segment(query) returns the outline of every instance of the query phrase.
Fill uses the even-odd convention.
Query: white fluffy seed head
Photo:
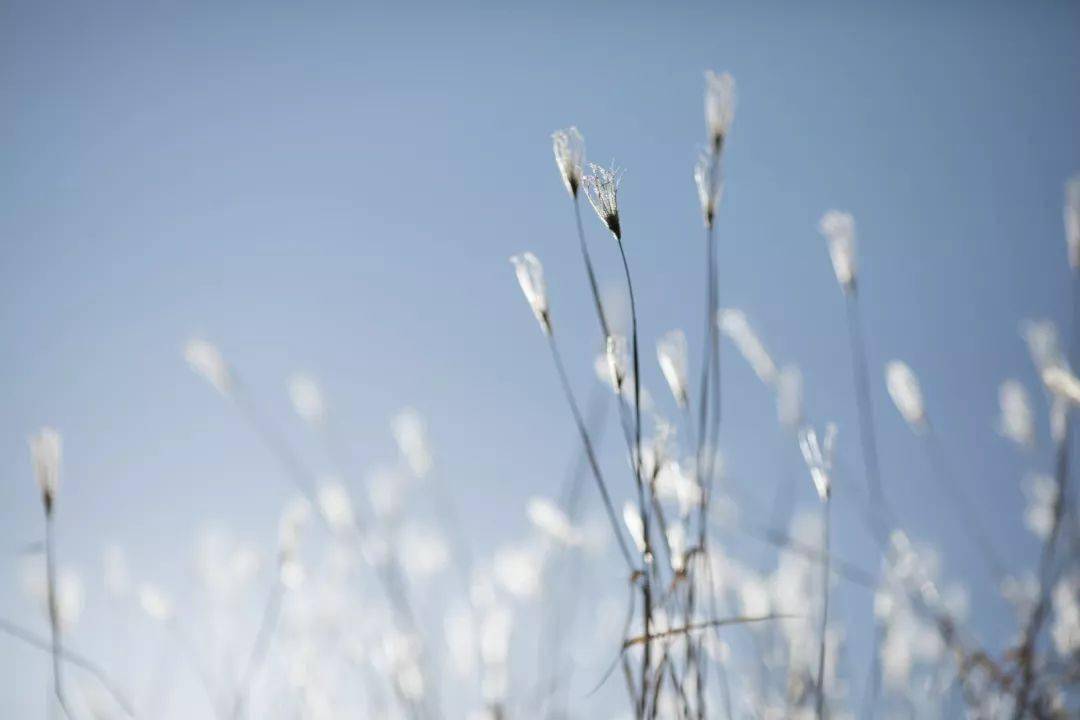
[[[1080,380],[1063,366],[1050,366],[1042,371],[1042,379],[1045,386],[1054,396],[1074,405],[1080,404]]]
[[[590,162],[591,174],[585,177],[583,181],[588,199],[598,216],[617,239],[621,239],[621,230],[617,198],[618,187],[621,181],[622,171],[613,165],[609,169]]]
[[[537,496],[529,499],[527,506],[527,515],[531,523],[546,535],[555,540],[568,545],[576,544],[579,540],[579,534],[563,510],[553,501],[547,498]]]
[[[833,423],[829,423],[826,427],[824,441],[819,441],[816,431],[812,427],[806,426],[800,431],[799,438],[800,449],[819,497],[823,501],[827,500],[831,493],[831,475],[833,456],[837,426]]]
[[[670,560],[672,569],[675,573],[680,573],[684,571],[686,566],[686,532],[684,527],[681,522],[676,521],[669,525],[667,529],[666,536],[671,556]]]
[[[826,239],[831,260],[837,280],[845,292],[850,292],[855,286],[857,271],[855,228],[854,218],[851,214],[831,209],[819,220],[819,230]]]
[[[1003,382],[998,390],[1000,411],[999,430],[1003,436],[1026,448],[1032,447],[1034,443],[1034,425],[1033,414],[1027,391],[1019,381],[1010,379]]]
[[[184,353],[185,359],[192,370],[224,395],[228,395],[232,387],[232,377],[228,366],[217,347],[204,339],[193,338],[186,344]]]
[[[316,380],[307,374],[297,373],[288,380],[288,392],[295,412],[305,421],[311,424],[320,424],[325,420],[326,408],[323,394]]]
[[[583,137],[576,127],[571,127],[557,131],[552,135],[553,149],[557,165],[566,188],[571,197],[576,197],[582,181],[583,168],[585,155],[585,142]]]
[[[514,267],[517,279],[524,295],[535,316],[546,334],[550,334],[551,330],[546,291],[542,265],[536,256],[530,251],[511,256],[510,260]]]
[[[1066,183],[1064,211],[1064,222],[1070,267],[1074,270],[1080,270],[1080,175],[1075,175]]]
[[[427,436],[426,424],[419,412],[412,408],[404,408],[391,421],[392,431],[401,453],[413,474],[418,478],[424,478],[430,471],[433,464]]]
[[[716,210],[719,204],[723,189],[723,183],[719,175],[716,156],[709,150],[700,154],[694,169],[694,180],[698,195],[704,221],[706,228],[711,227],[714,221]]]
[[[886,366],[886,380],[888,392],[898,410],[906,422],[916,431],[921,430],[925,423],[925,411],[921,389],[916,376],[909,366],[898,360],[892,360]]]
[[[623,519],[632,540],[639,553],[644,555],[646,551],[646,544],[642,519],[637,509],[631,502],[627,501],[623,507]]]
[[[769,354],[749,323],[745,315],[741,310],[728,308],[720,311],[718,319],[719,326],[722,332],[729,337],[762,382],[771,387],[776,382],[777,374],[777,367]]]
[[[343,532],[352,526],[354,519],[351,499],[345,486],[338,480],[332,478],[325,481],[318,490],[317,497],[320,510],[329,527],[336,532]]]
[[[686,407],[688,400],[687,373],[687,362],[688,347],[686,337],[682,330],[672,330],[661,337],[657,344],[657,354],[659,365],[673,395],[680,407]]]
[[[1028,320],[1021,323],[1021,334],[1027,343],[1032,362],[1041,375],[1047,368],[1065,366],[1065,360],[1060,347],[1056,325],[1051,320]]]
[[[716,153],[721,151],[726,137],[733,122],[736,106],[736,90],[734,78],[728,73],[719,74],[709,69],[705,74],[706,85],[704,98],[706,123],[708,132],[710,145]]]
[[[28,440],[35,477],[41,493],[46,513],[51,514],[58,489],[62,452],[62,442],[60,434],[54,429],[45,427]]]

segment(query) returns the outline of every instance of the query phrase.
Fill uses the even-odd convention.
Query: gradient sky
[[[59,427],[66,441],[59,541],[63,560],[83,570],[95,612],[101,549],[107,539],[129,546],[137,574],[178,589],[194,533],[206,521],[228,523],[238,535],[270,541],[287,488],[277,467],[238,417],[183,364],[182,343],[195,333],[215,341],[317,467],[317,446],[289,410],[284,380],[298,369],[321,378],[361,468],[394,456],[387,420],[408,404],[427,416],[438,470],[472,527],[477,552],[524,531],[523,502],[532,493],[554,494],[577,445],[541,336],[516,286],[507,256],[529,248],[545,263],[553,311],[580,396],[591,387],[595,327],[565,194],[551,158],[550,131],[575,123],[587,138],[590,158],[626,167],[621,199],[625,239],[639,300],[646,381],[664,410],[674,413],[652,359],[656,337],[683,326],[696,347],[702,321],[700,220],[690,172],[703,137],[702,70],[730,70],[739,84],[739,108],[725,158],[727,188],[719,223],[722,304],[744,309],[778,361],[802,366],[809,412],[839,423],[842,485],[862,483],[842,298],[815,223],[827,208],[848,209],[858,219],[861,286],[885,486],[912,535],[941,545],[947,574],[970,582],[973,627],[994,648],[1012,633],[1011,619],[930,479],[923,453],[888,401],[880,368],[896,356],[913,366],[952,463],[1014,572],[1033,567],[1037,543],[1022,527],[1022,476],[1050,467],[1045,408],[1017,328],[1024,318],[1068,318],[1069,288],[1061,213],[1064,181],[1080,168],[1080,11],[1076,2],[851,3],[547,3],[544,7],[285,3],[60,3],[15,1],[0,3],[0,336],[0,521],[4,552],[0,615],[46,628],[21,589],[19,550],[43,532],[25,438],[44,423]],[[814,494],[790,438],[778,429],[770,396],[726,345],[724,448],[732,481],[768,500],[795,473],[796,504],[813,508]],[[0,638],[0,706],[38,717],[46,686],[45,658]],[[1038,402],[1040,444],[1025,456],[996,434],[997,385],[1008,376],[1022,379]],[[875,556],[857,519],[840,510],[834,539],[841,552],[872,569]],[[616,250],[591,215],[585,223],[604,285],[622,280]],[[869,596],[845,589],[841,613],[867,628]],[[107,641],[89,630],[83,648]]]

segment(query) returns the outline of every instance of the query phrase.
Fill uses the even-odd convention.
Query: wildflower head
[[[852,214],[830,209],[821,219],[819,223],[819,231],[827,239],[830,256],[837,279],[843,290],[849,292],[854,289],[856,280],[857,267],[855,241],[855,223]]]
[[[819,442],[816,432],[812,427],[804,427],[800,432],[799,442],[803,456],[820,499],[826,501],[831,493],[831,476],[834,445],[837,432],[836,424],[828,423],[823,442]]]
[[[570,195],[576,198],[581,185],[585,152],[585,144],[584,139],[576,127],[571,127],[557,131],[552,135],[553,149],[557,165],[565,185]]]
[[[704,221],[707,228],[712,226],[723,188],[722,180],[718,176],[718,172],[715,168],[716,156],[711,152],[702,152],[694,168],[694,179],[698,194]]]
[[[228,395],[233,383],[229,368],[218,348],[208,341],[196,338],[188,341],[184,351],[185,359],[193,371],[203,378],[224,395]]]
[[[545,333],[550,334],[551,330],[545,285],[542,265],[536,256],[530,252],[526,252],[512,256],[510,260],[514,267],[519,284],[533,312]]]
[[[736,103],[736,94],[735,81],[729,73],[718,74],[710,69],[705,74],[706,85],[705,94],[705,112],[710,144],[714,152],[719,154],[723,148],[723,144],[734,118]]]
[[[898,410],[908,424],[917,432],[925,425],[925,410],[920,386],[917,378],[909,366],[897,359],[886,364],[886,379],[888,392]]]
[[[41,493],[46,514],[51,515],[58,487],[62,450],[61,436],[57,431],[46,426],[29,439],[29,444],[35,476]]]
[[[1070,267],[1075,271],[1080,269],[1080,175],[1075,175],[1066,183],[1064,214],[1064,221]]]
[[[627,376],[628,356],[627,339],[621,335],[609,335],[605,341],[605,353],[609,378],[613,388],[618,395],[621,391]]]
[[[686,407],[688,400],[687,377],[687,341],[684,333],[680,330],[673,330],[661,337],[657,344],[657,356],[661,369],[673,395],[680,407]]]
[[[609,168],[590,163],[591,174],[583,179],[588,198],[596,213],[616,238],[621,240],[621,231],[617,200],[617,191],[621,179],[622,171],[613,166]]]

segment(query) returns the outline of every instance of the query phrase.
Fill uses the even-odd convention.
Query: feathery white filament
[[[576,197],[578,190],[581,186],[585,152],[585,142],[583,137],[576,127],[571,127],[557,131],[552,135],[553,149],[557,165],[567,190],[572,197]]]
[[[898,360],[893,360],[886,365],[886,381],[889,394],[898,410],[906,422],[916,431],[920,430],[925,422],[925,412],[920,385],[915,375],[908,365]]]
[[[1034,321],[1028,320],[1021,323],[1021,334],[1027,343],[1031,360],[1041,375],[1048,367],[1061,367],[1067,365],[1060,347],[1056,325],[1051,320],[1042,320]]]
[[[201,339],[190,339],[185,347],[185,359],[192,370],[208,382],[223,395],[228,395],[232,384],[231,374],[227,365],[218,348],[209,342]]]
[[[583,179],[588,199],[599,217],[617,238],[621,238],[621,232],[617,199],[617,194],[622,172],[613,165],[610,169],[590,162],[591,174]]]
[[[852,214],[830,209],[819,221],[819,231],[827,240],[829,253],[837,280],[846,293],[854,287],[857,271],[855,231],[855,223]]]
[[[47,511],[51,511],[52,504],[56,496],[58,489],[62,451],[62,442],[60,434],[54,428],[44,427],[28,441],[36,480],[42,495]]]
[[[730,129],[734,118],[736,105],[736,94],[735,81],[729,73],[718,74],[710,69],[705,74],[706,87],[704,99],[706,123],[710,142],[713,147],[718,149],[722,147],[723,141]]]
[[[724,309],[720,311],[718,320],[721,331],[729,337],[762,382],[771,387],[776,380],[777,372],[777,367],[760,340],[750,325],[743,311],[736,309]]]
[[[514,265],[516,276],[522,291],[530,307],[545,333],[550,334],[551,330],[548,310],[545,281],[543,275],[543,268],[537,257],[531,251],[511,256],[510,261]]]
[[[686,407],[688,400],[687,375],[687,361],[688,347],[686,337],[682,330],[672,330],[661,337],[657,344],[657,354],[659,365],[673,395],[680,407]]]
[[[671,556],[670,560],[673,572],[680,573],[685,570],[686,562],[686,532],[684,526],[679,522],[675,522],[667,528],[666,536]]]
[[[1000,387],[998,392],[1000,409],[999,430],[1003,436],[1025,447],[1031,447],[1034,442],[1034,425],[1033,414],[1028,394],[1024,386],[1019,381],[1010,379],[1003,382]]]

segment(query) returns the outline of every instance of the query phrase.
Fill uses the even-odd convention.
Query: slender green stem
[[[829,583],[830,579],[829,564],[830,517],[831,493],[827,493],[823,505],[823,522],[821,543],[823,556],[822,571],[822,582],[823,604],[820,631],[818,666],[816,694],[816,717],[820,720],[824,717],[824,680],[827,634],[827,630],[829,599]]]

